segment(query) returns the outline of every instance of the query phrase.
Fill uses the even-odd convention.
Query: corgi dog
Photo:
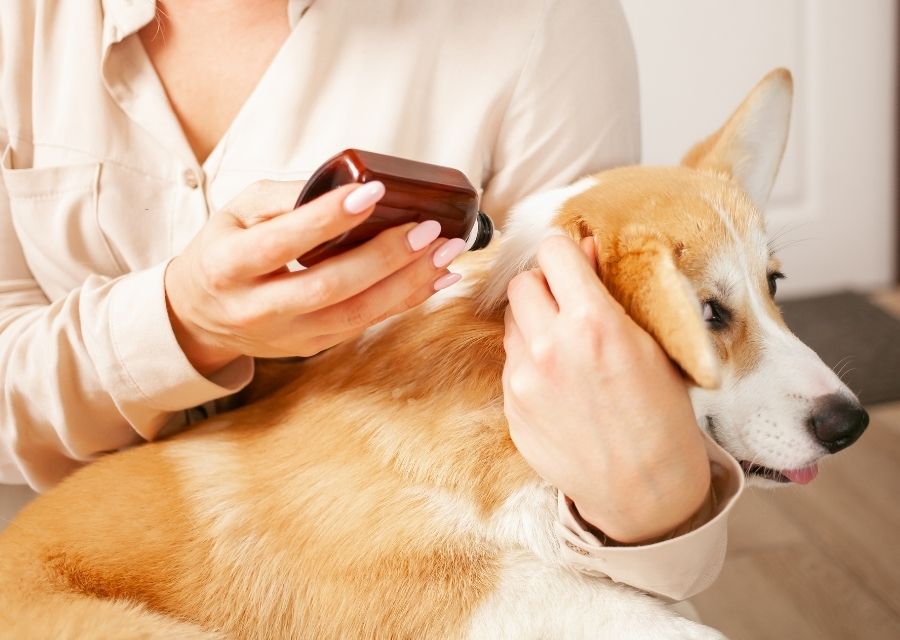
[[[680,167],[619,167],[527,199],[515,208],[498,247],[459,260],[469,285],[443,291],[426,303],[367,331],[362,337],[299,363],[254,401],[178,436],[109,455],[80,470],[25,508],[0,536],[0,636],[7,638],[517,638],[721,638],[721,633],[678,616],[657,597],[565,566],[554,530],[557,494],[528,467],[508,436],[501,381],[506,284],[531,264],[540,240],[553,233],[596,237],[599,278],[632,317],[657,340],[692,382],[691,398],[699,426],[737,460],[753,484],[806,483],[814,477],[818,460],[855,442],[867,424],[867,414],[837,376],[787,329],[773,300],[780,265],[768,249],[762,213],[784,150],[792,100],[792,80],[787,70],[774,70],[759,83],[722,128],[690,151]]]

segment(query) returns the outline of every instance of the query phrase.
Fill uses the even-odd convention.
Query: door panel
[[[795,101],[789,143],[767,215],[770,235],[776,239],[788,278],[782,289],[788,296],[844,287],[873,288],[894,281],[895,109],[897,4],[891,0],[872,0],[856,3],[834,0],[622,0],[635,40],[641,77],[644,162],[650,164],[674,163],[694,143],[718,128],[756,82],[769,70],[780,65],[792,70],[795,83]]]

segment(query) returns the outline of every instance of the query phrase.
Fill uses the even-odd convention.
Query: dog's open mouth
[[[746,461],[740,461],[740,465],[744,471],[749,476],[755,476],[781,483],[787,483],[792,482],[798,484],[806,484],[812,481],[818,475],[818,467],[816,463],[799,469],[777,470]]]
[[[818,467],[816,463],[801,468],[778,470],[744,460],[737,460],[747,477],[754,476],[776,482],[783,483],[808,484],[818,475]],[[719,437],[719,423],[714,415],[706,415],[707,430],[709,434],[716,443],[725,448]]]

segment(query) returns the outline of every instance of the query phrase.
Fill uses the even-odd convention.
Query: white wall
[[[894,280],[895,242],[896,46],[897,2],[891,0],[622,0],[635,39],[641,78],[645,164],[674,163],[695,142],[719,127],[748,91],[770,69],[782,65],[793,71],[796,91],[790,141],[768,213],[769,235],[783,234],[778,240],[788,279],[780,289],[788,296],[846,287],[869,289],[886,285]]]

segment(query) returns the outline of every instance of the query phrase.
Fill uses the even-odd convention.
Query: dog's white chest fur
[[[492,593],[476,610],[471,618],[467,637],[473,640],[518,640],[554,638],[578,639],[679,638],[710,640],[723,638],[717,631],[679,617],[659,600],[645,595],[601,577],[590,576],[565,566],[559,554],[559,540],[554,531],[557,507],[557,491],[550,486],[535,483],[513,493],[485,524],[482,536],[508,550],[503,557],[499,583]]]

